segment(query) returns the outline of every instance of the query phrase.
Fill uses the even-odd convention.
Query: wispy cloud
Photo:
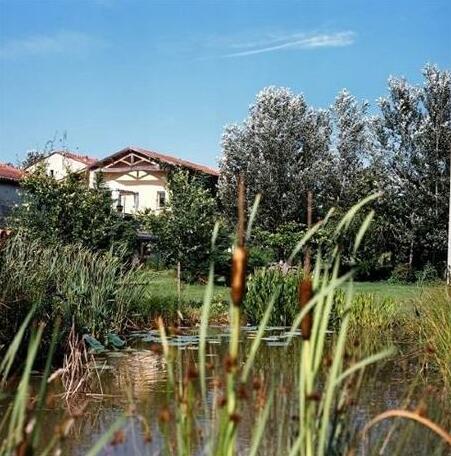
[[[355,33],[351,31],[343,31],[334,33],[312,33],[308,34],[302,33],[295,33],[269,37],[267,38],[255,41],[247,41],[231,43],[228,46],[230,50],[234,49],[234,51],[222,54],[221,57],[226,58],[242,57],[271,52],[287,50],[300,50],[320,48],[341,47],[348,46],[354,43],[355,37]]]
[[[12,58],[53,54],[66,54],[64,53],[77,54],[82,53],[95,48],[104,47],[106,43],[102,40],[84,33],[73,31],[60,31],[53,34],[41,35],[34,35],[18,39],[12,39],[0,44],[0,58]]]

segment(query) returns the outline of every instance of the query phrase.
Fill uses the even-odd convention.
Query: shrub
[[[411,268],[408,264],[400,264],[396,266],[395,266],[388,281],[391,283],[403,283],[410,282],[413,280],[413,276]]]
[[[288,222],[276,227],[273,231],[265,230],[259,227],[255,227],[252,239],[252,245],[261,249],[269,253],[269,251],[273,261],[286,261],[296,245],[306,233],[306,226],[302,224],[294,222]]]
[[[110,192],[104,185],[100,174],[98,174],[94,187],[90,189],[84,177],[71,173],[64,179],[58,181],[54,178],[47,175],[44,168],[38,168],[35,172],[27,175],[21,182],[22,194],[22,203],[14,210],[9,223],[14,230],[26,232],[29,237],[40,240],[44,243],[80,244],[93,250],[111,250],[130,258],[136,247],[136,229],[135,222],[119,215],[113,207]]]
[[[272,250],[264,247],[254,245],[249,248],[248,257],[248,269],[249,273],[253,272],[257,269],[266,267],[275,262],[276,260]]]
[[[256,324],[260,321],[273,294],[279,288],[280,288],[269,323],[271,325],[290,325],[298,312],[297,301],[297,285],[301,275],[300,271],[296,269],[292,269],[285,274],[280,267],[260,268],[249,276],[246,295],[243,304],[243,308],[246,318],[249,323]]]
[[[415,278],[416,280],[420,285],[426,283],[430,283],[439,280],[439,276],[437,270],[431,263],[427,263],[421,270],[415,272]]]

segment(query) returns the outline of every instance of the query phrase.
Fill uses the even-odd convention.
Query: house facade
[[[19,182],[23,174],[22,170],[0,162],[0,228],[6,228],[6,222],[7,218],[15,204],[20,203],[20,194],[19,192],[20,186]]]
[[[38,166],[44,165],[47,173],[58,180],[63,179],[69,172],[80,172],[96,162],[97,160],[94,158],[74,153],[69,151],[58,150],[51,153],[33,164],[26,169],[27,172],[32,172],[37,169]]]
[[[56,151],[29,167],[26,171],[33,171],[40,165],[44,164],[48,173],[57,179],[61,179],[67,176],[68,172],[85,173],[90,186],[94,186],[98,174],[101,173],[104,184],[111,192],[113,203],[119,212],[130,214],[145,210],[150,210],[157,213],[164,209],[168,201],[167,184],[167,174],[174,169],[185,169],[192,173],[204,176],[210,182],[212,186],[216,185],[219,174],[218,170],[168,155],[135,146],[129,146],[99,160],[65,151]]]
[[[176,168],[186,169],[191,172],[204,175],[215,183],[219,175],[218,171],[212,168],[153,151],[133,146],[129,146],[103,159],[99,160],[88,168],[90,185],[94,185],[97,173],[101,172],[105,185],[111,190],[112,198],[119,210],[126,214],[131,214],[139,211],[148,210],[156,212],[162,211],[168,202],[167,187],[167,175],[170,170]]]

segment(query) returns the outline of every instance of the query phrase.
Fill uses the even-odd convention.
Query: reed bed
[[[65,338],[74,324],[77,334],[88,333],[96,337],[103,338],[108,331],[120,331],[124,326],[128,308],[142,296],[144,289],[140,284],[140,272],[128,267],[122,263],[121,259],[108,252],[93,252],[79,245],[44,245],[36,240],[31,240],[20,233],[5,241],[0,248],[0,301],[2,309],[0,316],[0,346],[9,344],[30,309],[34,308],[33,318],[51,324],[59,317],[61,321],[60,332]],[[48,341],[48,335],[43,334],[44,341]]]
[[[237,239],[233,254],[230,312],[227,353],[221,361],[211,364],[207,357],[207,344],[213,292],[214,264],[210,265],[209,277],[203,304],[198,340],[198,355],[181,357],[171,340],[180,332],[179,328],[166,326],[162,319],[158,320],[159,337],[155,352],[161,351],[165,361],[167,377],[166,405],[160,411],[158,420],[161,437],[157,449],[160,454],[175,455],[207,454],[220,456],[270,454],[313,456],[353,454],[366,448],[366,440],[373,429],[388,420],[402,418],[423,429],[432,431],[436,440],[433,453],[444,450],[451,440],[446,428],[435,422],[425,409],[387,411],[360,428],[352,422],[353,408],[358,399],[366,368],[379,365],[396,353],[391,345],[376,353],[362,358],[349,339],[350,328],[355,323],[352,310],[354,297],[353,270],[340,274],[341,260],[339,242],[328,258],[318,254],[310,269],[308,243],[317,230],[328,222],[328,218],[314,225],[293,250],[290,261],[295,261],[301,253],[307,262],[298,284],[297,311],[291,327],[286,336],[286,347],[297,344],[298,349],[289,355],[287,348],[282,349],[292,366],[292,377],[287,382],[278,374],[266,379],[256,361],[281,289],[277,286],[270,295],[252,342],[244,351],[240,350],[243,313],[242,306],[246,288],[247,241],[258,206],[258,198],[250,212],[246,228],[243,199],[244,187],[240,185]],[[33,332],[15,401],[2,424],[16,431],[3,442],[4,455],[19,447],[36,448],[37,437],[24,431],[36,418],[42,406],[26,413],[27,389],[30,373],[42,333],[42,326]],[[88,454],[98,454],[107,444],[119,445],[125,441],[127,431],[140,423],[151,447],[151,432],[145,419],[134,412],[133,406],[127,417],[119,417]],[[21,326],[0,369],[5,380],[8,376],[22,338],[32,318],[31,312]],[[365,210],[366,205],[379,196],[374,194],[352,208],[336,227],[337,240],[346,231],[357,213]],[[336,297],[341,289],[345,290],[341,299],[339,320],[332,338],[328,340],[329,325],[336,308]],[[355,238],[354,253],[358,249],[373,215],[369,211]],[[243,448],[238,437],[244,421],[248,423],[249,444]],[[396,435],[407,436],[397,421]],[[38,396],[37,403],[42,405],[46,386]],[[63,432],[55,436],[52,448],[57,446]],[[279,424],[277,418],[288,414],[290,419]],[[212,238],[213,251],[218,230],[216,226]],[[430,317],[437,324],[440,314]],[[296,399],[292,400],[288,390],[294,391]],[[402,454],[402,445],[398,450],[390,454]],[[378,447],[384,446],[385,433]],[[49,375],[45,372],[43,385]],[[52,343],[48,359],[52,357]],[[245,413],[252,415],[243,420]]]
[[[451,299],[449,287],[445,286],[424,292],[421,297],[414,302],[415,306],[416,318],[410,322],[410,332],[418,338],[418,345],[426,352],[427,358],[433,360],[432,367],[436,366],[447,388],[451,390]]]

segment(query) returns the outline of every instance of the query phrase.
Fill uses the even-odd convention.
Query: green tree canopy
[[[22,202],[13,212],[10,222],[12,228],[26,232],[30,236],[48,243],[57,241],[66,244],[79,243],[94,250],[101,249],[112,249],[129,255],[135,247],[136,233],[134,222],[125,219],[114,210],[109,190],[104,186],[102,178],[99,174],[93,188],[89,188],[84,176],[69,173],[65,179],[59,180],[47,175],[44,167],[39,167],[36,171],[27,175],[21,182]]]

